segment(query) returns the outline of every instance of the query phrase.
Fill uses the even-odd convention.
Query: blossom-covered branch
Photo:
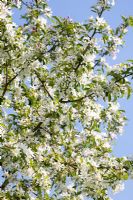
[[[131,84],[127,77],[132,77],[133,73],[133,60],[126,61],[112,66],[106,61],[108,57],[116,60],[119,47],[124,46],[124,37],[128,30],[128,26],[133,24],[133,17],[122,17],[122,23],[113,30],[103,17],[104,12],[110,10],[115,3],[115,0],[98,0],[91,10],[95,13],[95,17],[91,16],[83,23],[75,22],[69,18],[65,18],[54,16],[46,1],[38,0],[31,1],[19,0],[0,1],[0,25],[1,29],[0,34],[0,60],[1,64],[0,71],[0,170],[1,177],[0,190],[0,199],[11,200],[17,199],[34,200],[82,200],[89,197],[95,200],[110,200],[108,192],[110,188],[114,193],[124,189],[123,181],[133,177],[133,162],[132,158],[124,157],[118,158],[112,155],[112,148],[113,142],[119,134],[122,134],[126,119],[124,111],[120,107],[118,100],[125,96],[129,98],[132,92]],[[11,13],[15,9],[23,15],[21,25],[15,23]]]

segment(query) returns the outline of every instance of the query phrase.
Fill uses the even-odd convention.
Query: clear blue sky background
[[[94,14],[90,11],[91,4],[92,5],[97,1],[95,0],[49,0],[49,4],[53,11],[53,14],[56,15],[65,17],[70,16],[73,20],[83,22],[83,21],[88,19],[89,15],[90,16]],[[126,110],[126,114],[128,118],[128,122],[123,135],[118,138],[114,146],[114,154],[117,156],[123,156],[132,155],[133,153],[133,132],[132,134],[133,126],[133,97],[129,100],[124,99],[120,101],[121,103],[121,108]],[[133,15],[133,0],[117,0],[116,5],[113,7],[111,12],[107,12],[104,16],[111,26],[116,27],[121,21],[121,16],[124,15],[124,16]],[[126,43],[125,48],[121,49],[117,59],[116,59],[115,63],[118,63],[124,61],[128,59],[133,59],[133,28],[130,28],[130,29],[126,37]],[[133,198],[133,180],[130,180],[125,182],[125,190],[120,193],[119,193],[114,196],[112,196],[114,200],[132,200]],[[18,16],[17,13],[14,13],[15,21],[19,22]],[[113,62],[109,63],[113,65]]]

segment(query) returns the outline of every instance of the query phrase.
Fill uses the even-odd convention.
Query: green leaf
[[[133,17],[131,16],[130,15],[128,22],[129,20],[129,25],[133,27]]]
[[[131,59],[130,59],[126,61],[131,62],[133,63],[133,60]]]
[[[125,172],[122,176],[122,179],[127,180],[128,178],[128,173]]]
[[[109,92],[105,92],[107,93],[105,94],[108,99],[109,103],[111,100],[111,94]]]
[[[127,99],[129,99],[131,95],[132,90],[129,86],[127,89]]]
[[[4,127],[5,128],[7,127],[3,124],[1,123],[0,122],[0,126]]]
[[[62,23],[59,17],[55,16],[53,16],[54,19],[56,19],[56,22],[57,20],[60,25]]]

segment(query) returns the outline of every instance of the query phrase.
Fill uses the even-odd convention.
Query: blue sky
[[[90,6],[94,4],[97,0],[49,0],[49,4],[53,11],[53,14],[56,15],[66,17],[68,16],[74,20],[82,22],[85,20],[87,20],[89,16],[93,15],[93,14],[90,10]],[[120,101],[121,105],[121,108],[126,110],[126,115],[128,118],[127,125],[125,128],[124,134],[117,139],[114,146],[114,154],[117,156],[123,156],[132,155],[133,153],[133,132],[132,134],[133,126],[133,96],[128,100],[124,99]],[[111,26],[116,27],[121,21],[121,15],[126,16],[133,15],[133,0],[117,0],[116,4],[112,9],[110,12],[106,12],[104,16]],[[115,62],[116,63],[122,62],[128,59],[133,59],[133,28],[130,28],[128,33],[125,39],[126,41],[125,47],[121,50]],[[125,190],[113,196],[112,196],[114,200],[132,200],[133,196],[133,180],[130,180],[125,182]]]
[[[89,15],[90,16],[94,14],[90,11],[91,4],[92,5],[97,1],[95,0],[48,0],[49,4],[53,11],[54,16],[55,15],[72,18],[74,21],[78,21],[83,22],[83,21],[88,19]],[[125,128],[124,134],[117,139],[114,146],[114,154],[117,156],[123,156],[132,155],[133,153],[133,132],[132,134],[133,126],[133,97],[132,97],[128,100],[124,99],[120,101],[121,105],[121,109],[125,109],[126,111],[126,115],[128,118],[127,126]],[[133,0],[117,0],[116,5],[112,8],[111,12],[107,12],[104,16],[111,26],[116,27],[121,21],[121,17],[122,15],[126,16],[133,15]],[[128,59],[133,59],[133,28],[130,28],[128,33],[125,39],[126,43],[125,47],[121,50],[115,62],[116,63],[122,62]],[[133,194],[133,180],[130,180],[125,183],[125,190],[120,193],[116,194],[113,198],[115,200],[132,200]],[[16,13],[15,11],[14,16],[16,22],[20,23],[17,11]],[[110,64],[113,64],[112,60]]]

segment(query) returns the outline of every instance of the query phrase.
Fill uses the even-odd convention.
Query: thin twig
[[[83,61],[83,57],[82,56],[78,63],[75,69],[76,72],[80,66],[81,65]],[[95,28],[91,36],[89,36],[90,40],[91,41],[97,32],[97,29]],[[85,49],[82,54],[84,56],[90,47],[90,42]],[[101,17],[104,11],[104,7],[103,6],[100,13],[98,13],[98,17]]]
[[[0,98],[0,106],[2,102],[6,92],[7,92],[8,87],[13,80],[25,69],[23,68],[18,72],[20,73],[18,73],[12,78],[8,81],[7,80],[7,76],[6,79],[6,83],[1,97]]]
[[[35,132],[39,129],[40,129],[41,126],[43,122],[39,122],[35,128],[34,127],[33,132]]]
[[[115,80],[115,84],[116,83],[124,79],[125,78],[130,76],[133,75],[133,72],[132,72],[128,74],[127,74],[124,76],[120,78]]]
[[[41,82],[42,86],[47,93],[51,100],[53,100],[53,98],[47,89],[44,83],[46,82],[42,80],[41,79],[39,74],[36,70],[35,73],[40,82]]]
[[[64,100],[62,99],[58,102],[63,103],[68,103],[81,101],[86,98],[89,97],[90,97],[95,93],[90,93],[92,94],[86,95],[77,99],[72,99]]]

